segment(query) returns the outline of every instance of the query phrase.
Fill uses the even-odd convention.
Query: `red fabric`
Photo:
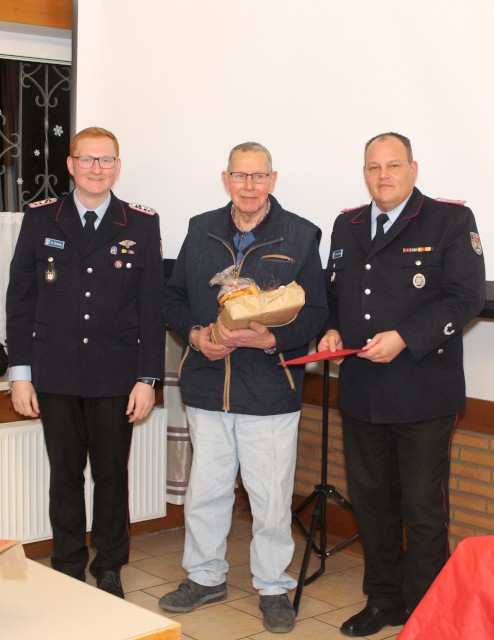
[[[397,640],[494,640],[494,535],[463,539],[416,609],[399,635]]]

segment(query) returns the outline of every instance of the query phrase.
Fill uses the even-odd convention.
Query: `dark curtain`
[[[5,60],[0,59],[0,184],[0,211],[15,211],[16,193],[17,180],[19,176],[17,171],[20,154],[19,117],[19,107],[20,95],[19,90],[20,68],[21,63],[17,61]]]

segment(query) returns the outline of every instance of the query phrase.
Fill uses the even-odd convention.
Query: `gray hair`
[[[233,156],[237,151],[248,152],[263,152],[266,156],[268,163],[268,173],[272,173],[272,158],[270,153],[268,149],[262,145],[258,143],[254,142],[246,142],[237,145],[231,150],[228,158],[228,162],[227,171],[229,172],[231,168]]]

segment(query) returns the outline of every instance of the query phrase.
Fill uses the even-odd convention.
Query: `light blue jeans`
[[[272,416],[257,416],[211,411],[187,407],[187,413],[193,450],[191,476],[185,500],[185,519],[186,529],[183,566],[193,581],[204,586],[214,586],[224,582],[229,566],[225,558],[228,535],[231,525],[235,483],[239,465],[243,484],[248,492],[253,520],[253,537],[250,548],[250,562],[254,588],[262,595],[282,594],[296,586],[296,581],[285,572],[293,557],[294,545],[291,533],[291,504],[295,470],[299,411]]]

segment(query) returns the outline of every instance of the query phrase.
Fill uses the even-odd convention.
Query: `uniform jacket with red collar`
[[[485,296],[485,272],[482,250],[473,213],[469,208],[457,204],[433,200],[423,195],[415,188],[405,208],[377,246],[371,246],[371,206],[367,205],[341,214],[335,221],[327,270],[327,286],[330,317],[327,328],[340,330],[344,348],[362,348],[376,333],[392,330],[398,331],[407,346],[390,364],[378,364],[353,356],[347,357],[340,369],[339,400],[341,409],[355,418],[374,423],[398,423],[425,420],[457,412],[463,408],[465,401],[463,362],[462,328],[482,310]]]
[[[7,298],[7,335],[10,365],[31,365],[34,388],[41,392],[88,397],[127,395],[139,377],[163,378],[164,326],[161,313],[163,277],[158,216],[151,210],[142,210],[118,199],[112,193],[109,207],[88,246],[84,247],[83,228],[72,195],[40,206],[32,205],[27,208],[12,263]]]

